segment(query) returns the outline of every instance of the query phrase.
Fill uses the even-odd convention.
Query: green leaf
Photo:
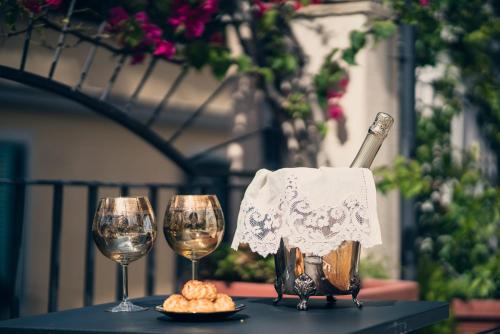
[[[357,65],[355,61],[355,57],[357,52],[352,49],[353,48],[347,48],[349,49],[345,49],[342,53],[342,59],[348,64],[352,66],[355,65]]]
[[[275,28],[279,14],[277,10],[275,9],[268,9],[263,15],[260,22],[263,29],[268,30]]]
[[[239,71],[242,72],[247,72],[251,70],[253,66],[253,64],[252,59],[248,56],[243,54],[236,58],[236,60],[235,60],[238,66]]]
[[[197,41],[186,45],[185,51],[185,55],[188,61],[191,65],[197,69],[201,69],[205,65],[209,59],[209,49],[208,45],[204,42],[200,41]]]
[[[209,49],[209,62],[211,66],[213,75],[219,79],[223,78],[227,71],[230,66],[233,62],[231,58],[229,50],[222,48],[217,47]]]
[[[389,20],[385,20],[381,21],[375,21],[372,26],[371,28],[371,32],[372,32],[375,38],[375,40],[385,39],[390,37],[394,35],[397,31],[397,27],[395,23],[393,21]]]
[[[0,2],[0,13],[2,13],[6,23],[9,28],[14,30],[15,29],[15,25],[21,13],[21,8],[19,2],[14,0],[3,0],[1,1]]]
[[[364,47],[366,43],[366,33],[360,31],[354,30],[355,31],[351,31],[350,36],[351,50],[352,48],[355,52],[355,53]]]
[[[286,75],[294,73],[297,69],[299,65],[296,56],[295,56],[291,54],[285,54],[270,59],[271,67],[275,72],[285,75]]]
[[[316,126],[321,137],[324,138],[327,136],[328,132],[328,127],[326,122],[320,122],[316,124]]]
[[[274,75],[273,71],[269,68],[263,67],[261,67],[257,69],[257,72],[261,74],[268,83],[273,83],[274,81]]]

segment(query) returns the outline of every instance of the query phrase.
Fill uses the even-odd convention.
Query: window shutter
[[[2,286],[13,284],[9,278],[14,276],[12,271],[17,260],[14,258],[13,247],[17,247],[20,240],[13,240],[16,221],[15,202],[15,186],[6,184],[0,184],[0,282]],[[25,152],[24,145],[11,142],[0,142],[0,179],[18,179],[24,177]]]

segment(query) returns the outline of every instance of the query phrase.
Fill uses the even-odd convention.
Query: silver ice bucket
[[[353,302],[359,309],[363,305],[358,301],[357,296],[360,290],[360,281],[358,273],[360,252],[360,243],[356,241],[345,241],[335,250],[323,256],[315,256],[304,254],[297,248],[290,248],[282,238],[279,249],[275,256],[275,263],[276,275],[275,288],[278,295],[274,302],[277,303],[282,299],[283,294],[297,295],[300,299],[296,309],[303,310],[307,310],[308,306],[308,301],[310,296],[325,296],[328,304],[331,305],[336,301],[334,295],[346,295],[351,294]]]

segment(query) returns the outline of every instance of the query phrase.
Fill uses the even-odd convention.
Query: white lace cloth
[[[309,168],[284,168],[274,172],[264,169],[259,170],[247,189],[240,207],[236,231],[232,244],[232,249],[237,249],[240,243],[247,243],[253,251],[263,256],[277,253],[281,237],[292,247],[298,247],[303,252],[308,254],[322,256],[337,248],[345,240],[359,241],[364,248],[381,244],[381,237],[376,208],[376,191],[373,176],[369,169],[359,168],[330,168],[324,167],[319,169]]]

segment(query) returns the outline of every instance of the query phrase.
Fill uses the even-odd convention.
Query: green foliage
[[[126,29],[127,33],[123,35],[123,42],[127,47],[132,48],[138,47],[143,38],[143,32],[138,23],[135,21],[130,20],[126,24]]]
[[[185,47],[184,53],[186,58],[190,65],[197,69],[201,69],[207,63],[208,59],[209,48],[207,44],[202,41],[196,41],[191,43]]]
[[[397,31],[397,26],[393,21],[389,20],[378,20],[373,23],[371,27],[371,31],[376,41],[380,40],[381,39],[386,39],[393,36]]]
[[[238,66],[238,70],[243,73],[249,72],[253,67],[253,63],[250,57],[244,54],[237,57],[235,61]]]
[[[344,88],[341,87],[340,83],[342,79],[348,78],[348,69],[342,66],[337,58],[339,51],[336,47],[325,57],[324,63],[314,78],[314,83],[319,102],[323,109],[327,107],[328,92],[331,90],[342,92]]]
[[[279,73],[282,74],[291,74],[295,72],[298,68],[298,62],[297,57],[291,54],[285,54],[273,58],[271,61],[271,67],[274,71]]]
[[[202,273],[204,277],[217,279],[225,281],[236,281],[265,282],[270,283],[274,282],[275,277],[274,260],[272,256],[263,258],[247,249],[241,249],[237,251],[232,250],[228,244],[222,244],[207,260],[203,268]]]
[[[417,126],[417,145],[415,159],[398,158],[392,167],[378,169],[379,189],[384,192],[397,188],[406,196],[416,199],[418,214],[418,239],[416,243],[418,254],[418,277],[423,299],[449,301],[453,298],[500,298],[500,190],[493,180],[485,180],[478,165],[479,151],[473,148],[467,152],[457,152],[451,145],[451,120],[468,107],[477,111],[481,130],[495,151],[500,152],[500,53],[492,46],[500,44],[500,3],[496,1],[468,0],[431,0],[428,6],[421,6],[418,1],[390,0],[391,4],[398,16],[398,20],[414,26],[416,31],[416,57],[418,66],[433,66],[444,59],[447,67],[442,77],[433,81],[432,86],[439,102],[427,107],[426,116],[419,114]],[[451,321],[433,328],[432,333],[453,333],[453,325]]]
[[[275,79],[275,77],[274,73],[271,69],[264,67],[259,67],[261,68],[257,68],[256,71],[257,73],[261,74],[268,83],[273,83]]]
[[[411,160],[407,160],[402,157],[397,157],[394,163],[394,166],[390,168],[384,167],[377,169],[374,173],[382,178],[378,183],[378,190],[384,193],[394,188],[396,185],[405,197],[414,197],[431,189],[431,179],[425,177],[422,166],[417,161]]]
[[[365,46],[366,42],[366,34],[367,33],[355,30],[350,33],[350,47],[344,50],[342,54],[342,59],[350,65],[356,65],[355,57],[360,50]]]
[[[17,20],[21,13],[21,11],[20,7],[16,5],[17,0],[0,0],[0,12],[4,16],[5,20],[5,21],[9,27],[14,28]]]
[[[289,95],[288,100],[289,104],[288,111],[294,118],[303,118],[307,117],[310,113],[311,110],[305,95],[302,93],[298,92],[294,92]]]
[[[318,131],[322,138],[326,137],[326,136],[328,133],[328,127],[326,123],[324,122],[320,122],[322,123],[317,123],[316,126],[318,130]]]
[[[224,77],[231,64],[234,62],[228,49],[221,47],[211,47],[209,50],[209,54],[208,61],[211,66],[212,72],[216,78],[221,79]]]
[[[359,273],[361,278],[369,278],[384,279],[388,279],[389,277],[386,266],[384,261],[379,260],[370,255],[367,256],[360,261],[359,268]]]

